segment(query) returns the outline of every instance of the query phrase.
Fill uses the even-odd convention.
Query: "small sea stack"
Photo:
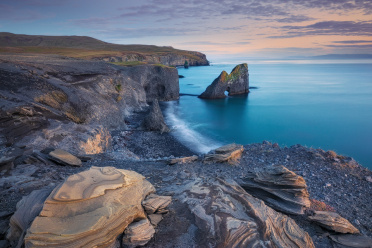
[[[245,94],[249,92],[249,80],[248,65],[245,63],[236,66],[229,75],[226,71],[222,72],[207,88],[199,97],[200,98],[211,99],[224,98],[226,97],[225,92],[227,91],[229,96],[241,94]]]

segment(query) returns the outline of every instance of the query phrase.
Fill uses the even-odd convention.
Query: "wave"
[[[221,145],[214,141],[204,136],[198,132],[192,129],[190,124],[183,120],[178,117],[177,114],[176,102],[165,102],[166,108],[164,114],[165,120],[167,124],[172,130],[171,134],[178,140],[183,144],[193,151],[199,153],[206,153],[213,149],[220,147]]]

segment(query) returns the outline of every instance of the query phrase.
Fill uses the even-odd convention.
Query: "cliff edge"
[[[16,34],[4,32],[0,32],[0,53],[22,53],[51,54],[60,55],[88,60],[94,60],[110,62],[124,62],[128,63],[137,62],[153,64],[162,64],[168,66],[183,66],[186,60],[192,66],[196,66],[209,65],[209,61],[206,59],[206,55],[199,52],[182,50],[167,46],[143,45],[124,45],[108,43],[91,37],[83,36],[54,36],[28,35]]]
[[[40,149],[52,147],[75,151],[80,154],[91,154],[103,152],[110,147],[111,138],[110,130],[126,127],[125,119],[131,112],[140,110],[155,99],[162,101],[178,99],[179,95],[178,73],[176,68],[157,65],[144,65],[132,67],[123,67],[100,61],[90,61],[52,55],[0,55],[0,127],[1,131],[0,144],[28,146]]]

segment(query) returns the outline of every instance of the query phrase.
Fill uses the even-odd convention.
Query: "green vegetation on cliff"
[[[152,63],[158,63],[175,66],[182,65],[185,59],[189,60],[191,65],[208,65],[209,63],[204,54],[198,52],[175,49],[172,47],[166,46],[144,45],[122,45],[109,43],[85,36],[52,36],[30,35],[25,35],[0,32],[0,53],[25,53],[48,54],[53,54],[77,58],[102,60],[114,62],[119,62],[123,61],[134,62],[136,61]]]

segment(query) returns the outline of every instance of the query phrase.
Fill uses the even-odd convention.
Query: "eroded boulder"
[[[130,248],[140,246],[142,246],[149,242],[155,233],[155,230],[153,226],[148,219],[144,219],[137,222],[134,222],[129,225],[126,229],[124,233],[123,240],[123,244]]]
[[[198,180],[190,183],[182,195],[183,201],[188,204],[190,210],[194,214],[197,226],[202,232],[206,233],[205,238],[210,240],[214,247],[315,247],[312,240],[308,234],[304,231],[289,217],[280,213],[265,205],[264,202],[252,196],[246,192],[234,181],[227,182],[221,179],[213,180]]]
[[[372,238],[371,238],[367,236],[361,236],[348,234],[344,234],[342,235],[331,235],[329,236],[336,246],[333,246],[339,248],[337,247],[343,248],[347,247],[348,248],[368,248],[372,247]]]
[[[242,145],[234,144],[230,144],[218,148],[209,152],[209,153],[204,155],[203,162],[206,163],[224,163],[222,162],[235,163],[240,158],[244,149]]]
[[[307,190],[307,186],[305,180],[300,176],[289,170],[285,167],[281,165],[272,166],[261,168],[255,168],[253,172],[247,174],[245,178],[239,184],[249,193],[256,197],[265,201],[270,206],[275,209],[286,213],[295,214],[303,214],[305,208],[310,206],[309,194]]]
[[[113,167],[91,167],[90,169],[68,177],[65,182],[56,187],[46,200],[40,213],[35,219],[30,227],[27,231],[25,238],[25,247],[110,247],[115,244],[117,238],[134,219],[146,219],[146,215],[142,207],[141,203],[145,197],[155,191],[154,187],[141,175],[132,171],[117,169]]]
[[[248,65],[245,63],[236,66],[229,75],[226,71],[222,72],[219,77],[216,78],[199,97],[202,98],[212,99],[221,98],[226,98],[225,91],[227,91],[229,95],[245,94],[249,92],[249,82]]]
[[[23,239],[25,235],[27,230],[30,226],[35,217],[39,214],[42,209],[44,201],[48,196],[52,190],[52,188],[44,188],[46,189],[36,190],[27,196],[24,197],[18,202],[16,207],[17,209],[10,219],[9,227],[10,227],[7,235],[7,239],[10,243],[12,247],[22,247]]]
[[[338,214],[334,212],[324,211],[314,211],[313,210],[312,215],[308,216],[309,219],[323,227],[329,230],[334,231],[340,233],[349,233],[354,234],[359,233],[359,230],[352,225],[349,221],[342,217]]]
[[[172,198],[170,197],[172,196],[161,196],[154,194],[150,194],[142,203],[143,206],[146,212],[146,213],[151,214],[158,213],[160,214],[165,213],[169,210],[164,209],[171,203]]]
[[[160,131],[161,133],[170,131],[169,127],[166,124],[157,99],[153,100],[150,112],[144,119],[142,123],[142,125],[146,130],[153,131]]]

